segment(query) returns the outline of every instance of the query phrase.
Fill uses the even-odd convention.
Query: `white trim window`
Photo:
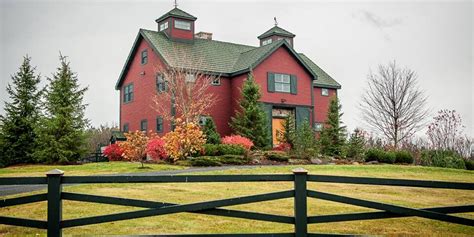
[[[219,78],[215,78],[211,81],[211,85],[217,86],[221,85],[221,79]]]
[[[175,27],[176,29],[187,30],[191,30],[191,23],[189,21],[175,20],[174,23],[175,23]]]
[[[168,29],[168,21],[165,22],[161,24],[160,25],[160,31],[164,31],[164,30]]]
[[[270,38],[268,39],[267,39],[262,42],[262,46],[264,46],[272,43],[272,39]]]
[[[321,95],[324,96],[329,96],[329,90],[326,88],[322,88],[321,91]]]
[[[286,74],[275,74],[275,81],[274,79],[275,85],[275,91],[280,92],[285,92],[290,93],[291,91],[291,84],[290,75]]]

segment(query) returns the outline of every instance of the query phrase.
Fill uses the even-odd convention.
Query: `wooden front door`
[[[275,146],[279,144],[278,139],[278,137],[280,137],[283,135],[284,131],[284,126],[283,124],[285,120],[284,118],[274,117],[272,119],[272,128],[273,146]]]

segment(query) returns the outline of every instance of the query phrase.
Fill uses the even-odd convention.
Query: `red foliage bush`
[[[118,161],[123,160],[123,155],[122,157],[123,151],[123,149],[117,144],[110,144],[105,148],[103,153],[109,160],[110,161]]]
[[[287,152],[290,151],[291,147],[292,146],[288,143],[281,143],[272,149],[275,151],[283,151]]]
[[[152,160],[162,160],[167,158],[168,156],[165,149],[165,144],[164,140],[158,137],[156,137],[154,138],[149,140],[149,141],[146,148],[146,153],[150,156]]]
[[[222,143],[224,144],[239,145],[243,147],[247,150],[249,150],[254,146],[253,142],[249,139],[245,137],[243,137],[239,135],[230,135],[232,136],[227,136],[223,138],[222,139]]]

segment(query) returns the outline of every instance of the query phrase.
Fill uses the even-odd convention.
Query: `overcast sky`
[[[473,29],[473,3],[469,1],[430,2],[426,1],[359,2],[355,1],[324,2],[292,1],[200,1],[178,0],[179,8],[197,17],[196,32],[202,31],[213,32],[213,39],[257,46],[258,42],[256,37],[273,26],[273,17],[277,17],[280,26],[296,35],[294,43],[296,51],[306,54],[342,85],[339,95],[342,102],[344,114],[343,120],[350,130],[358,126],[363,127],[357,107],[366,84],[366,77],[370,70],[375,70],[378,64],[386,64],[392,60],[417,72],[420,86],[427,95],[432,114],[441,109],[455,109],[461,114],[467,133],[474,136]],[[28,54],[45,80],[57,68],[59,51],[68,56],[73,70],[77,73],[81,85],[90,87],[84,98],[89,105],[86,114],[93,125],[118,122],[119,98],[114,86],[135,38],[140,28],[157,30],[155,19],[172,9],[174,1],[81,1],[1,0],[0,21],[0,114],[4,113],[4,102],[7,98],[5,87],[10,80],[10,75],[17,71],[24,55]]]

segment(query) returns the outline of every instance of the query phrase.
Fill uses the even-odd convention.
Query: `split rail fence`
[[[360,199],[307,189],[307,182],[316,182],[411,187],[449,189],[474,190],[474,183],[372,178],[319,175],[308,175],[305,169],[295,169],[292,174],[250,175],[201,175],[153,176],[63,176],[64,172],[57,170],[53,170],[47,173],[45,177],[10,177],[0,178],[0,185],[28,185],[47,184],[47,193],[0,200],[0,208],[36,202],[47,201],[47,221],[13,217],[0,216],[0,224],[46,229],[48,236],[61,236],[62,229],[80,226],[124,220],[185,212],[202,214],[290,224],[294,225],[294,233],[265,233],[243,234],[194,234],[185,236],[293,236],[299,237],[324,235],[325,234],[308,233],[308,224],[407,217],[419,217],[463,225],[474,226],[474,220],[448,214],[474,212],[474,205],[449,206],[418,209]],[[164,203],[162,202],[64,192],[61,185],[68,184],[130,183],[192,183],[212,182],[294,182],[294,188],[290,190],[262,194],[187,204]],[[66,200],[146,208],[145,210],[132,211],[121,213],[62,220],[62,200]],[[376,209],[380,211],[342,214],[308,216],[307,209],[307,197]],[[294,216],[287,216],[225,209],[222,207],[282,199],[294,198]]]

